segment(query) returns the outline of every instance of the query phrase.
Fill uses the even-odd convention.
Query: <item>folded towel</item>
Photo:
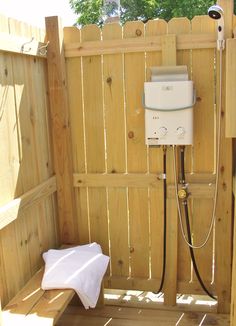
[[[98,299],[101,287],[101,283],[109,262],[109,257],[103,254],[100,246],[96,243],[59,250],[50,249],[42,255],[45,262],[45,269],[41,284],[42,290],[55,289],[74,289],[78,295],[81,301],[86,309],[95,307]]]

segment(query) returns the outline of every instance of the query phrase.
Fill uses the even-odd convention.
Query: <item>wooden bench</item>
[[[38,326],[36,325],[45,326],[54,326],[74,296],[77,296],[74,290],[69,289],[63,290],[41,290],[41,283],[44,271],[44,268],[41,268],[29,281],[23,288],[4,308],[2,312],[3,326]],[[103,305],[103,288],[102,288],[97,306]]]

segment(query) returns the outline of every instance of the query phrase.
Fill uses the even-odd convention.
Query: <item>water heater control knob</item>
[[[163,137],[167,134],[167,130],[168,131],[166,127],[162,126],[164,127],[160,127],[158,130],[158,135],[159,137]]]
[[[184,135],[186,131],[185,131],[184,127],[178,127],[176,130],[176,134],[179,136],[183,136]]]

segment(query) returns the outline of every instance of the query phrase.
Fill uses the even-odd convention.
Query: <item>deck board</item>
[[[101,308],[85,310],[83,307],[69,306],[58,322],[57,326],[77,325],[90,326],[94,325],[99,326],[109,325],[110,326],[152,326],[156,325],[165,326],[173,325],[188,326],[195,326],[199,325],[204,326],[216,325],[223,326],[227,326],[230,324],[229,315],[219,314],[214,313],[196,312],[166,311],[164,310],[144,309],[123,307],[107,306]]]

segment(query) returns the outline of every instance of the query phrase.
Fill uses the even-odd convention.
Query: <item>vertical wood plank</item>
[[[167,22],[163,20],[150,20],[146,23],[145,28],[145,34],[147,37],[152,36],[158,36],[165,35],[167,32]],[[162,149],[158,147],[149,147],[149,171],[154,173],[159,172],[159,174],[162,170]],[[150,68],[153,66],[161,66],[162,64],[162,55],[161,51],[158,51],[154,52],[147,52],[146,55],[146,80],[150,82],[151,72]]]
[[[103,81],[102,70],[102,65],[101,56],[90,56],[82,59],[83,69],[83,89],[85,128],[86,159],[87,161],[87,172],[100,173],[106,172],[105,151],[104,126],[103,98],[102,79]],[[103,251],[109,255],[108,227],[107,206],[107,193],[105,188],[88,188],[89,208],[90,232],[92,241],[97,241],[102,247]],[[86,41],[101,40],[101,32],[97,25],[88,25],[81,29],[81,40]]]
[[[216,115],[214,103],[215,95],[215,65],[214,61],[215,53],[215,49],[206,49],[202,50],[193,50],[192,59],[192,67],[193,79],[195,84],[198,100],[194,108],[194,130],[193,173],[208,172],[214,173],[215,167],[215,155]],[[192,228],[193,242],[197,245],[201,244],[206,238],[210,225],[212,217],[213,202],[203,198],[193,200],[192,213]],[[203,282],[213,279],[212,271],[212,267],[214,259],[213,234],[212,234],[207,244],[203,249],[194,251],[197,264]],[[192,19],[192,34],[199,33],[215,32],[215,22],[207,16],[199,16]],[[196,280],[195,272],[192,279]],[[198,222],[201,218],[201,223]]]
[[[12,72],[12,60],[10,56],[2,53],[0,56],[0,60],[2,69],[0,75],[1,80],[0,93],[2,99],[0,109],[0,136],[2,141],[1,143],[0,160],[1,164],[0,181],[1,194],[0,203],[1,205],[7,203],[14,195],[14,188],[16,179],[14,177],[17,173],[17,166],[19,169],[19,162],[17,140],[17,129],[13,127],[16,125],[13,79]],[[18,288],[19,284],[19,280],[13,279],[13,286],[11,286],[9,275],[17,267],[17,263],[15,259],[12,260],[11,249],[11,245],[15,246],[15,226],[11,225],[8,229],[10,236],[4,237],[4,232],[1,232],[1,243],[0,264],[1,284],[0,288],[1,296],[1,304],[4,306]],[[9,33],[8,18],[0,16],[0,27],[1,31]],[[7,272],[9,267],[9,274]],[[16,290],[14,287],[16,283]]]
[[[15,86],[15,77],[14,73],[16,73],[14,63],[18,59],[6,53],[5,72],[5,83],[7,91],[3,104],[3,108],[6,114],[8,122],[8,132],[4,135],[3,139],[6,139],[6,135],[8,135],[8,149],[7,151],[8,167],[6,171],[11,171],[11,176],[9,186],[9,192],[5,191],[9,200],[20,194],[24,191],[23,184],[19,179],[22,175],[21,165],[22,163],[22,156],[19,149],[19,143],[22,141],[19,138],[19,108],[17,101],[18,90],[20,90],[20,94],[22,95],[22,82]],[[3,249],[3,254],[2,254],[6,276],[6,281],[8,294],[8,298],[10,298],[21,288],[25,281],[30,275],[30,268],[28,247],[24,242],[27,229],[25,224],[14,223],[8,227],[6,231],[1,232]],[[21,26],[11,19],[8,19],[8,28],[10,33],[20,33]],[[20,271],[13,276],[14,280],[11,284],[11,277],[16,270]],[[24,66],[24,62],[21,57],[20,62],[21,66]],[[24,258],[26,258],[26,262],[24,265]],[[23,222],[24,216],[22,216],[22,222]],[[30,152],[28,156],[31,156]],[[21,247],[20,244],[24,244]],[[3,302],[5,299],[3,296]]]
[[[32,127],[32,142],[35,149],[35,174],[37,177],[37,184],[48,179],[52,174],[52,156],[50,151],[51,147],[50,138],[49,140],[47,108],[48,107],[47,88],[47,81],[45,72],[45,62],[39,58],[28,58],[28,70],[30,73],[27,84],[30,102],[30,115]],[[55,246],[57,241],[55,232],[55,228],[53,218],[54,212],[51,198],[47,198],[35,206],[34,208],[37,212],[37,218],[34,217],[35,228],[39,243],[36,243],[36,249],[34,249],[34,256],[37,249],[39,249],[39,256],[50,247],[49,244]],[[31,35],[38,35],[38,29],[31,27]],[[42,262],[42,258],[37,260],[35,268],[37,270],[39,260],[40,266]],[[33,210],[29,210],[29,214],[32,215]]]
[[[177,219],[177,211],[175,199],[168,199],[167,204],[167,233],[166,237],[167,241],[166,250],[166,271],[164,287],[164,303],[171,306],[176,304],[177,277],[178,238]],[[162,64],[175,66],[177,62],[176,53],[176,35],[167,35],[162,37]],[[174,179],[173,170],[173,159],[172,148],[169,147],[167,150],[167,159],[168,163],[167,168],[167,184],[173,183]]]
[[[142,101],[143,87],[145,79],[145,57],[144,53],[129,53],[125,55],[125,71],[124,75],[125,85],[126,117],[127,121],[127,172],[147,172],[147,149],[145,145],[144,126],[144,111],[142,105]],[[148,196],[148,189],[129,189],[128,191],[130,240],[131,266],[131,276],[142,277],[149,277],[149,227]],[[136,38],[144,35],[144,26],[142,22],[127,22],[124,27],[124,38]]]
[[[236,223],[234,223],[233,240],[233,245],[234,243],[233,250],[233,254],[232,269],[231,298],[230,321],[230,325],[233,326],[235,325],[236,321],[236,252],[235,248],[236,238]],[[236,195],[236,176],[234,171],[233,185],[234,195],[234,199]],[[236,213],[236,201],[234,201],[234,219],[235,221]],[[234,156],[236,153],[236,145],[234,141]]]
[[[85,173],[86,169],[86,165],[85,148],[84,143],[85,139],[83,103],[82,84],[82,58],[67,58],[66,61],[68,92],[71,127],[72,147],[72,155],[74,172]],[[82,188],[80,189],[75,189],[76,199],[76,210],[78,221],[78,238],[80,244],[88,243],[90,241],[87,196],[87,189]],[[64,28],[64,43],[75,42],[80,42],[81,38],[79,29],[75,27],[68,28]]]
[[[126,173],[126,129],[124,103],[124,78],[123,74],[124,66],[124,56],[121,54],[103,55],[103,62],[104,97],[105,120],[106,136],[107,162],[107,173]],[[109,229],[111,253],[111,266],[112,276],[129,276],[129,259],[128,226],[127,193],[127,188],[108,188]],[[104,26],[102,32],[103,36],[103,40],[122,39],[122,27],[118,24],[109,24]]]
[[[194,49],[192,53],[192,71],[193,79],[196,89],[198,101],[196,103],[194,109],[194,148],[193,153],[194,157],[193,166],[193,172],[197,173],[206,172],[212,173],[214,170],[214,155],[215,145],[214,122],[215,118],[214,103],[214,89],[215,85],[214,74],[214,49]],[[207,16],[195,16],[192,21],[192,34],[201,33],[215,33],[215,22]]]
[[[57,191],[60,237],[60,241],[64,243],[75,243],[78,237],[77,223],[75,215],[75,202],[72,177],[71,141],[70,138],[70,127],[68,117],[68,100],[66,91],[67,83],[66,78],[63,45],[63,35],[60,22],[57,17],[46,17],[46,27],[47,39],[50,41],[47,54],[49,94],[50,102],[51,124],[53,137],[54,157],[54,164],[57,181]]]
[[[225,107],[226,95],[225,82],[226,78],[225,73],[225,50],[223,56],[223,60],[222,93],[221,128],[220,163],[219,186],[217,209],[216,214],[216,285],[218,300],[218,312],[223,313],[229,313],[230,309],[231,266],[232,260],[232,140],[225,138]],[[225,27],[225,38],[229,38],[232,37],[232,27],[233,9],[234,1],[220,0],[219,3],[222,7],[224,11]],[[218,50],[217,63],[217,107],[219,110],[219,86],[219,52]]]
[[[160,187],[156,189],[150,188],[149,191],[150,215],[150,242],[151,276],[152,278],[161,279],[162,274],[163,258],[163,195],[162,182],[160,182]],[[158,174],[162,173],[163,167],[163,149],[159,147],[150,146],[148,150],[149,166],[149,172]],[[167,32],[167,23],[163,20],[149,20],[145,26],[145,36],[150,36],[165,35]],[[146,52],[146,80],[150,81],[150,67],[155,66],[162,66],[162,54],[160,50],[156,52]],[[157,284],[155,289],[152,290],[156,290],[159,288],[159,284]]]
[[[36,154],[35,137],[35,115],[34,106],[31,102],[32,81],[31,77],[32,71],[31,58],[18,56],[14,58],[13,64],[15,93],[15,101],[17,121],[17,129],[19,137],[20,169],[17,178],[17,184],[15,190],[15,196],[19,195],[35,186],[40,182],[39,178],[38,163]],[[37,219],[40,219],[40,212],[36,209],[31,208],[24,213],[27,223],[21,225],[21,227],[25,227],[26,231],[21,234],[25,234],[28,236],[22,240],[25,245],[21,247],[21,251],[25,250],[28,251],[30,268],[32,274],[40,265],[40,256],[39,239]],[[24,31],[25,26],[18,23],[13,20],[10,25],[12,31],[21,32],[17,29],[22,29]],[[17,228],[16,233],[21,232],[21,230]],[[23,262],[23,258],[22,261],[18,261],[20,266]],[[15,223],[15,227],[20,225],[19,223]],[[21,242],[19,238],[19,246]],[[25,265],[21,267],[24,269]]]
[[[191,279],[191,261],[189,251],[189,249],[183,239],[179,225],[178,226],[178,272],[177,270],[178,276],[178,281],[185,281],[189,282]],[[168,26],[168,34],[176,34],[177,36],[183,34],[191,34],[191,28],[190,21],[186,18],[174,18],[169,21]],[[178,50],[176,56],[178,66],[179,65],[186,65],[188,70],[189,79],[191,79],[191,50]],[[185,146],[185,171],[190,173],[191,169],[192,151],[192,146]]]

